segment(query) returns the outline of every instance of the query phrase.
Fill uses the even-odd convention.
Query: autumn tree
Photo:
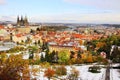
[[[64,65],[61,66],[56,68],[56,71],[55,71],[58,76],[66,75],[67,74],[67,70]]]
[[[7,56],[3,54],[1,56],[0,54],[1,59],[0,57],[0,80],[20,80],[22,78],[23,79],[30,80],[29,69],[29,62],[26,60],[22,59],[22,56],[20,55],[10,55],[9,57],[5,57]],[[22,77],[21,75],[22,73]]]
[[[53,69],[49,68],[46,70],[45,69],[44,76],[46,77],[50,80],[52,76],[53,77],[55,75],[55,71]]]
[[[78,80],[79,73],[78,69],[77,71],[74,67],[72,67],[71,74],[68,75],[68,79],[71,80]]]
[[[30,44],[32,41],[28,36],[25,42],[26,44]]]
[[[106,43],[104,42],[98,42],[96,45],[96,46],[98,49],[104,46],[106,46]]]
[[[93,59],[91,54],[90,53],[87,57],[87,58],[86,62],[91,63],[93,62]]]

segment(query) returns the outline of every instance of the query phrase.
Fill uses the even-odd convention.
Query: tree
[[[57,61],[58,63],[58,52],[57,52],[53,50],[51,54],[51,56],[52,60],[51,58],[52,62],[56,63]]]
[[[75,52],[74,51],[70,51],[70,59],[74,58]]]
[[[114,47],[113,51],[111,55],[111,60],[112,58],[113,62],[120,62],[120,53],[119,55],[120,51],[118,48],[118,46],[114,46]]]
[[[53,69],[49,68],[46,70],[45,69],[44,76],[46,77],[50,80],[50,78],[54,76],[55,72]]]
[[[31,34],[34,34],[35,32],[32,28],[30,31]]]
[[[49,46],[47,42],[43,42],[43,44],[41,48],[42,48],[42,51],[46,53],[45,58],[45,59],[47,62],[51,62],[51,54],[49,54]]]
[[[42,63],[43,61],[44,63],[45,59],[43,55],[42,53],[41,56],[41,58],[40,59]]]
[[[40,30],[39,26],[36,30],[37,31],[39,32]]]
[[[61,63],[65,63],[69,60],[70,56],[69,51],[65,50],[61,50],[58,55],[59,59],[58,61]]]
[[[58,63],[58,58],[59,60],[58,55],[58,51],[56,51],[54,56],[53,57],[55,63]]]
[[[92,63],[93,61],[92,55],[89,54],[87,57],[87,61],[88,63]]]
[[[104,46],[106,46],[105,42],[98,42],[96,45],[96,46],[98,49]]]
[[[77,56],[77,58],[81,58],[81,51],[80,50],[76,53],[78,53]]]
[[[94,41],[86,41],[85,45],[87,46],[87,50],[89,51],[93,51],[95,49],[96,45],[96,43],[99,41],[96,40],[92,40]]]
[[[68,79],[71,80],[78,80],[79,72],[78,70],[77,70],[73,67],[71,71],[71,74],[68,75]]]
[[[10,55],[7,59],[6,55],[0,55],[1,59],[0,57],[0,80],[20,80],[22,78],[28,80],[30,79],[29,70],[29,62],[26,60],[22,59],[22,55]],[[21,72],[23,74],[21,77]]]
[[[43,52],[49,53],[49,46],[47,42],[43,42],[42,47],[41,48]]]
[[[52,59],[51,56],[52,58],[51,53],[50,55],[47,51],[45,57],[45,61],[50,62],[52,61]]]
[[[32,41],[28,36],[27,39],[25,42],[26,44],[30,44]]]
[[[55,71],[56,75],[61,76],[66,75],[67,74],[67,70],[63,64],[62,66],[58,67],[57,67]]]
[[[83,45],[83,41],[81,39],[79,42],[80,45]]]
[[[44,51],[45,50],[47,45],[45,44],[47,43],[43,42],[42,47],[42,51]]]
[[[41,43],[39,39],[38,42],[37,42],[40,47],[41,45]]]
[[[29,59],[33,59],[34,55],[34,52],[32,51],[30,51],[29,55]]]

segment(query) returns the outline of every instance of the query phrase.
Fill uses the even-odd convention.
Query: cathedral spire
[[[17,22],[19,22],[19,16],[17,16]]]
[[[28,20],[26,15],[23,19],[23,16],[21,14],[21,19],[18,15],[17,20],[17,26],[20,26],[18,27],[23,26],[27,27],[29,25]]]
[[[24,21],[24,25],[27,26],[29,25],[28,21],[27,16],[25,16]]]
[[[23,17],[22,15],[21,18],[20,25],[23,26],[24,26],[24,22]]]
[[[20,20],[18,15],[17,17],[17,26],[21,25],[20,24]]]
[[[21,21],[23,21],[23,16],[21,16]]]

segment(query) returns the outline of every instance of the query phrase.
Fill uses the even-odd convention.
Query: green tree
[[[69,51],[65,50],[61,50],[58,55],[59,58],[58,62],[61,63],[67,63],[68,59],[69,61],[70,56]]]
[[[28,46],[29,52],[29,59],[33,59],[35,51],[36,52],[38,52],[39,48],[36,46]]]
[[[37,42],[40,47],[41,45],[41,41],[39,39],[38,42]]]
[[[58,61],[58,52],[53,50],[51,54],[51,60],[53,63],[57,63]]]
[[[77,58],[81,58],[81,53],[82,53],[79,49],[77,53]]]
[[[40,59],[42,63],[43,61],[44,63],[45,59],[43,55],[42,53],[41,56],[41,58]]]
[[[112,58],[113,62],[120,62],[120,53],[119,55],[120,51],[118,48],[118,46],[114,46],[114,47],[113,51],[111,55],[111,60]]]
[[[70,51],[70,59],[74,58],[75,52],[74,51]]]
[[[51,62],[51,55],[47,52],[46,51],[45,57],[45,61],[50,62]]]

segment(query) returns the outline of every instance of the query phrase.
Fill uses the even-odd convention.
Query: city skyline
[[[98,0],[100,1],[92,0],[41,0],[37,1],[33,0],[21,0],[17,1],[13,0],[14,1],[8,0],[0,0],[0,21],[16,21],[17,16],[20,15],[18,16],[24,15],[22,16],[27,16],[30,22],[44,22],[67,23],[118,23],[116,24],[120,23],[120,4],[119,6],[120,1],[118,0]]]

